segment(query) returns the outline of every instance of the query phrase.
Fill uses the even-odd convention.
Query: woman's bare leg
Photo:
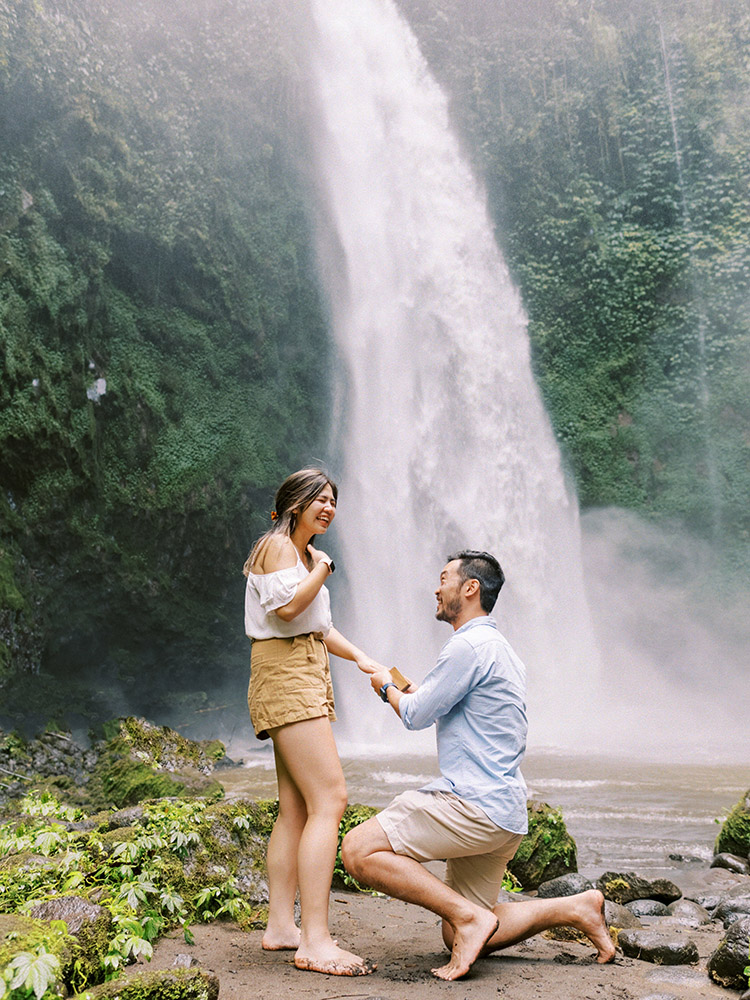
[[[297,858],[300,838],[307,819],[307,812],[303,798],[291,778],[279,753],[275,749],[275,755],[279,797],[279,814],[268,843],[267,862],[269,889],[269,915],[266,930],[262,940],[262,947],[267,950],[298,949],[301,934],[294,921],[294,907],[297,890]]]
[[[332,939],[328,927],[328,912],[331,882],[336,853],[339,822],[346,806],[346,787],[329,720],[324,717],[278,727],[271,732],[277,754],[305,804],[307,818],[299,840],[297,859],[297,874],[301,905],[301,930],[300,943],[295,956],[295,964],[298,968],[330,974],[345,975],[362,975],[374,969],[358,956],[339,948]]]

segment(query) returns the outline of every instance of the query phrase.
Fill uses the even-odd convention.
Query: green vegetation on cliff
[[[624,5],[616,0],[496,0],[399,0],[431,67],[452,98],[453,119],[485,183],[497,235],[520,286],[528,313],[536,373],[557,434],[569,459],[583,505],[618,505],[656,516],[673,516],[722,545],[737,569],[750,568],[750,244],[746,238],[750,222],[750,81],[746,55],[750,41],[750,9],[740,0],[708,5],[692,0],[639,0]]]
[[[173,14],[154,4],[0,0],[0,126],[4,154],[0,166],[0,405],[0,674],[45,668],[60,675],[94,665],[102,699],[123,684],[153,712],[153,677],[174,695],[209,671],[214,686],[246,651],[241,625],[242,562],[265,521],[271,488],[320,441],[325,430],[327,338],[312,267],[302,163],[299,72],[291,56],[279,4],[270,0],[203,0]]]

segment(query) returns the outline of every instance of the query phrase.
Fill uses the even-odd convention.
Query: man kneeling
[[[603,895],[597,890],[557,899],[497,903],[503,873],[527,830],[526,787],[519,769],[526,745],[525,668],[489,616],[505,578],[497,560],[487,552],[465,551],[449,557],[436,591],[438,619],[452,624],[454,632],[422,684],[400,692],[389,672],[370,675],[373,688],[390,704],[408,730],[419,730],[436,723],[440,777],[423,789],[401,793],[384,811],[349,832],[341,845],[345,868],[360,882],[389,895],[422,906],[442,917],[443,940],[452,953],[449,963],[432,971],[440,979],[453,980],[465,975],[478,957],[512,945],[553,926],[570,925],[586,934],[597,949],[597,961],[610,962],[616,953],[603,917]],[[445,884],[425,869],[422,861],[448,859]]]

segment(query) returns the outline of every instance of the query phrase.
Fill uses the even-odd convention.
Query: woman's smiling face
[[[325,533],[333,520],[336,512],[336,500],[331,485],[327,484],[310,504],[298,515],[298,524],[303,527],[309,535]]]

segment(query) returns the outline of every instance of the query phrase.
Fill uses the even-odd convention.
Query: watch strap
[[[397,687],[397,685],[390,680],[380,687],[379,693],[381,698],[384,702],[388,702],[387,689],[390,687]]]

